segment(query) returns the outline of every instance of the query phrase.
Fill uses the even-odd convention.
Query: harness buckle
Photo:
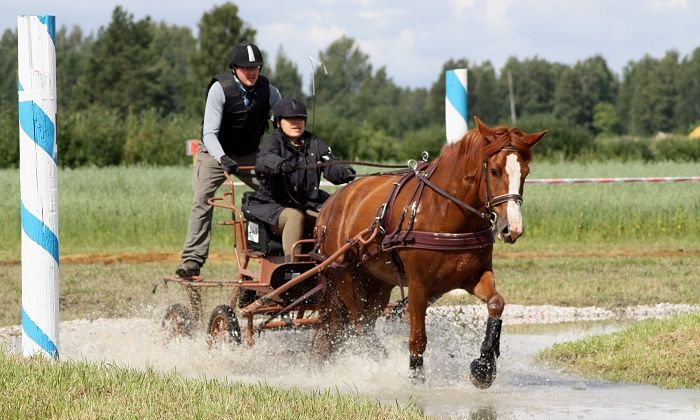
[[[417,166],[417,161],[414,159],[410,159],[409,161],[408,159],[407,165],[409,168],[415,172],[416,172]]]
[[[383,220],[387,206],[387,203],[385,203],[380,206],[381,210],[377,216],[375,217],[375,221]]]

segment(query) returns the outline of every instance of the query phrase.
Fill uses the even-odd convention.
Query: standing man
[[[270,85],[268,79],[259,75],[264,59],[257,45],[244,41],[233,47],[230,53],[229,64],[230,69],[215,76],[208,85],[202,133],[192,179],[194,197],[188,224],[188,231],[181,258],[183,263],[177,267],[176,274],[182,277],[197,276],[208,256],[213,208],[208,202],[225,180],[224,170],[235,176],[254,190],[258,190],[259,184],[253,171],[238,172],[239,166],[255,166],[260,140],[273,116],[272,110],[281,97],[279,90]]]

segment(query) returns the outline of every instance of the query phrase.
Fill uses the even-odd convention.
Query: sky
[[[268,65],[272,65],[281,45],[287,57],[298,66],[306,92],[310,90],[312,66],[311,57],[318,62],[320,52],[342,36],[353,38],[361,51],[368,55],[374,70],[383,67],[397,85],[411,88],[430,87],[437,79],[445,62],[451,59],[467,58],[472,66],[489,60],[498,71],[513,55],[520,60],[534,57],[570,65],[596,55],[603,55],[612,71],[620,75],[629,61],[637,61],[647,54],[658,59],[674,48],[682,57],[689,56],[700,44],[700,0],[295,0],[235,0],[241,19],[257,30],[256,44],[268,54]],[[55,15],[57,27],[79,25],[87,35],[110,23],[113,8],[120,5],[138,21],[147,16],[157,22],[190,27],[197,35],[197,25],[204,13],[226,2],[222,0],[174,0],[164,3],[159,0],[23,0],[0,0],[0,31],[16,29],[18,15]]]

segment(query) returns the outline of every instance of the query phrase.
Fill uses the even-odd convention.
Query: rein
[[[443,197],[468,210],[472,212],[481,218],[485,219],[489,219],[491,212],[487,213],[482,212],[467,204],[446,192],[430,181],[429,181],[427,176],[423,175],[417,168],[417,162],[414,160],[409,161],[409,166],[413,171],[415,177],[433,190],[437,193]],[[486,205],[487,211],[491,206]]]
[[[358,161],[329,161],[327,162],[318,162],[315,164],[297,167],[296,170],[311,169],[321,167],[344,164],[384,168],[399,169],[404,169],[407,167],[404,165],[389,165]]]
[[[490,197],[490,189],[488,179],[488,165],[485,157],[483,165],[483,174],[486,186],[486,191],[485,206],[486,212],[482,212],[467,204],[446,192],[430,181],[427,176],[422,173],[418,168],[418,163],[414,160],[410,160],[408,163],[409,168],[413,171],[415,177],[443,197],[472,212],[482,219],[491,219],[494,224],[496,220],[494,218],[495,214],[491,210],[492,207],[510,201],[514,201],[522,203],[523,199],[522,195],[515,193],[501,195],[494,197]],[[500,151],[518,151],[513,148],[505,148]]]

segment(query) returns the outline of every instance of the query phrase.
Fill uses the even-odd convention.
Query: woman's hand
[[[296,170],[296,165],[291,163],[289,160],[285,160],[280,164],[279,169],[280,173],[285,174],[290,174]]]

